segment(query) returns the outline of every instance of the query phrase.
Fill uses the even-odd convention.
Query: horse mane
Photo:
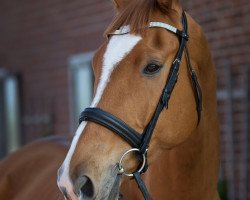
[[[161,12],[166,14],[170,12],[171,8],[172,2],[171,0],[167,1],[153,0],[135,0],[133,1],[128,1],[128,5],[124,9],[120,10],[114,18],[113,20],[106,30],[104,34],[106,36],[107,36],[122,26],[129,25],[130,27],[130,32],[134,34],[138,34],[143,35],[148,27],[150,16],[152,15],[153,11],[157,10]]]

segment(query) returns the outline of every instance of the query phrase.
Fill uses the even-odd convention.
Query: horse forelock
[[[123,26],[128,25],[130,26],[131,33],[142,35],[144,35],[148,27],[147,27],[150,21],[151,16],[154,11],[158,11],[165,14],[169,13],[173,10],[171,9],[172,1],[173,0],[147,0],[143,1],[139,0],[136,0],[132,1],[126,2],[126,7],[117,13],[117,14],[114,19],[108,27],[105,32],[105,36],[106,36],[112,33],[116,30]]]

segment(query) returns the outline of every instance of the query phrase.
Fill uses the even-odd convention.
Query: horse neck
[[[217,115],[217,110],[215,94],[215,87],[208,86],[208,87],[204,89],[204,98],[202,115],[200,124],[193,132],[187,140],[170,150],[165,150],[159,156],[156,162],[152,164],[149,168],[148,174],[145,174],[145,179],[152,193],[155,197],[155,199],[200,199],[206,200],[205,199],[211,200],[218,199],[217,188],[219,157],[219,129]],[[179,192],[181,191],[187,191],[185,192]]]
[[[218,135],[216,122],[215,124],[211,124],[211,128],[206,127],[206,125],[202,124],[196,129],[188,140],[172,149],[163,151],[155,162],[150,164],[148,171],[142,176],[151,194],[154,199],[170,199],[174,200],[185,199],[199,200],[197,199],[210,200],[218,200],[218,195],[216,190],[218,174]],[[126,199],[132,199],[136,200],[143,199],[134,181],[128,180],[124,182],[121,193],[126,194]]]
[[[148,174],[145,174],[145,179],[150,191],[155,198],[156,199],[198,199],[205,195],[208,199],[212,200],[217,194],[216,189],[218,174],[218,136],[212,130],[208,131],[204,129],[206,127],[200,127],[196,129],[188,140],[173,149],[164,151],[159,157],[156,162],[152,164],[149,168]],[[208,188],[205,192],[204,188]],[[182,190],[187,191],[182,193]]]
[[[216,91],[216,82],[215,69],[211,57],[210,51],[205,38],[203,34],[199,35],[195,35],[194,30],[197,30],[197,25],[189,16],[189,21],[190,33],[193,37],[190,42],[193,51],[190,53],[191,57],[196,58],[195,55],[199,53],[198,49],[195,52],[195,43],[194,38],[200,38],[204,47],[201,61],[198,62],[201,68],[198,74],[199,80],[202,87],[203,97],[203,109],[199,126],[192,132],[187,140],[170,150],[164,150],[155,162],[150,165],[148,171],[144,176],[145,181],[154,199],[166,199],[177,200],[181,199],[204,200],[218,200],[217,186],[219,167],[219,128],[217,114]]]

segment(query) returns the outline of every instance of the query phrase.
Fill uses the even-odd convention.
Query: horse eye
[[[158,64],[154,63],[151,63],[149,64],[144,68],[143,73],[147,75],[152,75],[160,71],[160,70],[162,66]]]

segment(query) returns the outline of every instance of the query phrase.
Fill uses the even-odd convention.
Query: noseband
[[[107,128],[113,132],[117,134],[127,142],[132,148],[123,154],[119,163],[119,173],[128,176],[133,176],[135,179],[145,199],[146,200],[151,200],[149,193],[144,183],[141,178],[141,173],[147,172],[147,150],[155,128],[156,124],[161,112],[165,107],[168,108],[168,103],[178,78],[179,68],[183,53],[185,49],[185,51],[190,75],[194,92],[196,103],[196,107],[198,119],[197,126],[199,125],[201,115],[202,107],[202,92],[200,86],[198,82],[197,76],[191,64],[187,46],[186,45],[188,38],[188,26],[186,16],[184,11],[182,17],[182,21],[183,31],[179,30],[171,25],[160,22],[151,22],[148,27],[158,27],[163,28],[177,35],[180,41],[180,45],[178,51],[170,69],[170,71],[164,88],[159,101],[157,105],[154,113],[151,119],[148,124],[145,128],[142,134],[139,133],[124,122],[120,119],[113,115],[99,108],[87,108],[82,112],[80,116],[79,123],[83,121],[91,121],[103,126]],[[140,155],[139,159],[142,164],[135,173],[129,174],[125,172],[122,166],[122,162],[124,157],[128,154],[133,152]],[[115,35],[125,34],[129,32],[128,26],[127,28],[123,28],[114,32]]]

